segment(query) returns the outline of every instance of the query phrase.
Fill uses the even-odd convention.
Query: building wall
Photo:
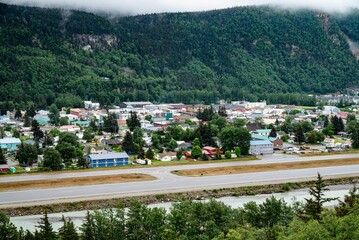
[[[0,147],[3,149],[7,149],[8,151],[12,151],[17,150],[18,146],[22,143],[12,143],[8,144],[0,144]]]
[[[258,155],[263,154],[273,154],[273,145],[271,144],[265,144],[263,145],[255,145],[250,147],[250,154]]]
[[[128,165],[128,158],[116,158],[114,159],[104,159],[94,160],[90,159],[90,167],[108,167],[121,166]]]

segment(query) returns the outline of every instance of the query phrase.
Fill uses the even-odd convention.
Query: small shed
[[[112,153],[95,154],[91,154],[87,156],[87,160],[89,165],[89,167],[108,167],[121,166],[128,165],[129,157],[127,153],[125,152],[116,153],[110,152]]]
[[[279,138],[278,138],[271,143],[273,143],[273,147],[275,150],[279,150],[283,149],[283,140],[282,140]]]

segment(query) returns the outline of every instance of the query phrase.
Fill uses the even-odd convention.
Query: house
[[[73,108],[71,109],[70,110],[70,114],[73,115],[78,116],[76,117],[84,119],[88,118],[88,113],[85,109],[77,108]]]
[[[183,152],[183,155],[187,158],[191,158],[191,151],[187,151]]]
[[[217,148],[209,146],[206,146],[202,148],[202,154],[204,154],[208,156],[208,157],[215,156],[216,154]],[[220,154],[223,154],[223,152],[224,151],[220,150]]]
[[[274,154],[273,153],[274,151],[272,142],[271,142],[268,140],[254,140],[250,141],[250,148],[249,153],[253,155]]]
[[[122,141],[120,139],[116,138],[112,139],[102,139],[101,142],[103,145],[111,146],[109,147],[114,146],[120,146],[122,145]]]
[[[153,126],[157,128],[162,128],[160,129],[164,130],[168,127],[168,123],[166,121],[162,121],[160,122],[155,122],[154,121]]]
[[[0,115],[0,123],[6,123],[10,122],[10,117],[6,115],[2,115],[1,117]]]
[[[186,107],[186,111],[189,112],[195,112],[202,111],[207,108],[208,108],[208,106],[203,104],[197,104],[195,105],[187,105]]]
[[[91,154],[100,154],[106,152],[103,147],[99,146],[91,146],[90,151]]]
[[[279,138],[275,139],[277,140],[272,141],[274,150],[279,150],[283,149],[283,140],[282,140]]]
[[[6,164],[2,164],[4,165],[0,165],[0,173],[8,173],[9,171],[9,166]]]
[[[70,114],[65,114],[67,113],[63,114],[60,113],[60,117],[67,117],[69,122],[77,121],[79,118],[78,116]]]
[[[122,152],[120,153],[113,153],[95,154],[91,154],[86,157],[88,164],[89,167],[106,167],[121,166],[128,165],[129,157],[127,153],[126,152]]]
[[[178,147],[176,148],[184,150],[190,150],[192,148],[192,144],[187,142],[181,141],[177,141]]]
[[[149,105],[154,105],[150,102],[124,102],[120,104],[120,107],[125,108],[131,108],[129,109],[138,108],[143,108]]]
[[[8,151],[12,151],[17,150],[18,147],[21,143],[20,139],[16,138],[3,138],[5,139],[0,139],[0,147],[3,149],[7,149]]]
[[[90,123],[88,120],[84,120],[78,119],[79,120],[71,121],[69,122],[73,125],[74,125],[82,127],[89,127]]]
[[[34,120],[36,120],[39,124],[39,125],[43,126],[47,124],[50,120],[50,118],[46,115],[41,115],[37,114],[39,115],[34,116]]]
[[[156,158],[159,160],[164,161],[170,161],[175,160],[177,159],[176,154],[175,152],[164,152],[166,153],[162,153],[158,154]]]
[[[250,123],[246,125],[247,128],[249,132],[254,132],[260,129],[261,129],[261,127],[259,123]]]
[[[100,104],[98,103],[94,103],[91,101],[84,101],[85,109],[98,109],[100,108]]]
[[[62,132],[73,132],[71,133],[79,132],[81,130],[79,126],[75,125],[62,125],[64,126],[60,126],[59,131]]]
[[[271,131],[271,129],[259,129],[255,131],[255,135],[256,134],[263,136],[267,136],[268,137]]]

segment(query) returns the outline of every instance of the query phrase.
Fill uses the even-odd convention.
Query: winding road
[[[230,187],[235,187],[285,182],[296,181],[302,181],[316,178],[318,172],[325,177],[359,176],[359,165],[340,166],[276,171],[248,173],[227,175],[195,177],[182,177],[170,173],[171,171],[178,170],[224,167],[247,165],[256,165],[274,163],[329,160],[349,158],[359,158],[359,154],[349,154],[347,155],[335,155],[312,157],[284,156],[265,156],[261,161],[235,162],[229,162],[161,167],[156,167],[134,168],[110,170],[45,174],[32,174],[0,178],[0,182],[9,182],[54,179],[59,178],[88,177],[90,182],[92,176],[132,173],[139,173],[148,174],[156,177],[158,179],[151,181],[107,184],[83,186],[30,190],[0,192],[0,208],[8,207],[25,206],[53,203],[78,201],[82,200],[105,199],[129,196],[139,196],[153,194],[190,191]]]

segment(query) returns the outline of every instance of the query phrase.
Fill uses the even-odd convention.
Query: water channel
[[[306,198],[310,198],[310,195],[308,193],[308,189],[301,189],[283,193],[265,194],[256,195],[252,196],[228,197],[224,197],[215,199],[222,202],[234,208],[243,207],[244,204],[248,202],[253,201],[259,204],[264,202],[266,198],[273,196],[278,199],[283,199],[286,203],[291,204],[295,201],[303,202]],[[49,221],[51,222],[54,229],[56,231],[63,225],[61,221],[62,215],[66,218],[70,218],[74,222],[75,226],[80,227],[82,223],[87,211],[75,211],[73,212],[69,212],[48,214]],[[11,217],[11,222],[15,224],[15,226],[19,228],[21,227],[26,230],[34,231],[40,219],[44,215],[31,215],[25,216]],[[330,186],[330,191],[326,192],[325,197],[336,198],[343,200],[344,197],[354,185],[338,185],[336,186]],[[167,210],[171,209],[172,202],[166,202],[164,203],[150,204],[149,207],[161,207]],[[325,204],[329,207],[337,204],[337,201],[333,201]],[[208,201],[207,199],[202,201]]]

